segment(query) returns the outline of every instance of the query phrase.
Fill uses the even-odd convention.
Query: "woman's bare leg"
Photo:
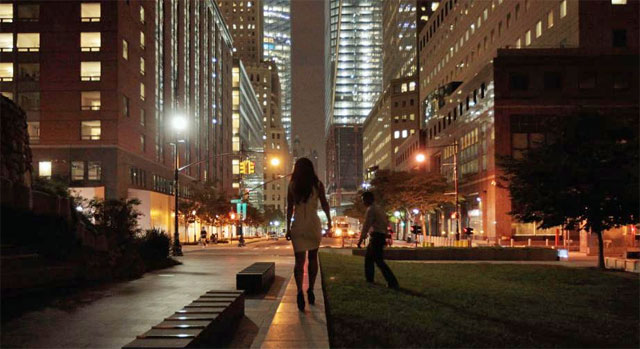
[[[298,292],[299,293],[303,291],[303,284],[304,268],[306,253],[305,251],[301,252],[295,252],[295,257],[294,276]]]
[[[313,291],[318,271],[318,249],[313,249],[315,250],[309,250],[308,255],[309,264],[308,265],[308,269],[309,285],[308,289]]]

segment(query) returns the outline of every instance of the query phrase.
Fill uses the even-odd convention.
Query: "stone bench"
[[[211,290],[165,319],[160,323],[154,326],[148,331],[136,337],[136,339],[123,347],[127,349],[156,348],[161,348],[165,349],[176,348],[211,347],[229,338],[229,334],[233,332],[244,315],[244,295],[242,291],[219,291]]]
[[[236,274],[236,284],[238,290],[244,290],[248,293],[259,293],[268,291],[275,278],[275,262],[258,262],[253,264]]]
[[[605,268],[609,269],[618,270],[623,270],[629,272],[640,273],[640,260],[636,259],[632,259],[612,257],[605,257]]]

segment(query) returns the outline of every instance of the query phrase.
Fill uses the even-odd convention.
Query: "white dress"
[[[300,252],[317,249],[319,248],[322,237],[322,230],[321,221],[318,215],[318,204],[319,198],[317,189],[313,188],[311,193],[306,202],[294,204],[294,210],[293,221],[291,225],[291,238],[295,252]],[[290,192],[293,190],[290,184],[288,189]]]

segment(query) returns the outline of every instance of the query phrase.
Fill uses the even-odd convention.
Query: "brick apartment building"
[[[536,238],[543,239],[555,232],[537,230],[534,225],[516,222],[511,219],[509,192],[500,184],[500,171],[495,160],[501,155],[519,156],[543,136],[539,122],[547,115],[562,115],[582,109],[598,110],[613,118],[622,112],[638,116],[638,2],[622,0],[585,1],[581,0],[538,1],[528,0],[505,0],[483,1],[443,0],[418,36],[421,115],[425,140],[405,154],[405,161],[413,161],[416,151],[427,152],[428,170],[439,171],[451,181],[453,153],[457,152],[462,208],[461,227],[472,226],[478,234],[491,240]],[[430,231],[436,235],[454,233],[456,223],[450,208],[440,211],[432,217]]]
[[[177,137],[180,165],[208,159],[184,171],[180,189],[183,195],[188,195],[187,183],[194,181],[214,181],[221,190],[230,192],[232,184],[231,159],[220,155],[231,151],[231,98],[232,40],[215,1],[186,0],[182,1],[4,1],[0,2],[0,92],[18,103],[27,113],[35,175],[41,177],[56,177],[67,181],[72,188],[84,197],[115,198],[137,197],[143,202],[139,209],[144,215],[140,222],[141,228],[156,227],[172,232],[174,145]],[[177,114],[185,115],[189,124],[186,132],[176,135],[170,126],[171,117]]]

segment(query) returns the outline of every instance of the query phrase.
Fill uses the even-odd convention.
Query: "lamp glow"
[[[424,154],[420,153],[416,155],[416,162],[421,163],[425,161],[426,160],[426,156]]]
[[[187,118],[182,115],[177,115],[172,118],[171,123],[173,129],[177,131],[182,131],[186,130],[187,126]]]
[[[270,164],[275,167],[280,165],[281,162],[279,158],[277,157],[273,157],[272,159],[271,157]]]

